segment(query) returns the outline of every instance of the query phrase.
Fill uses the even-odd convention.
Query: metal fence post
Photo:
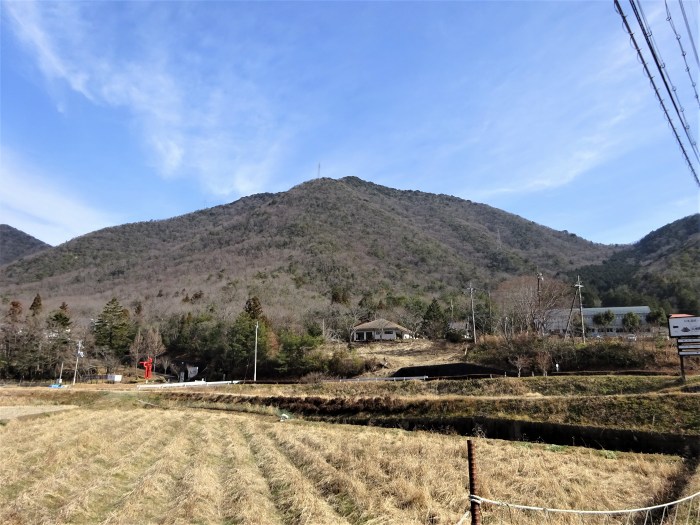
[[[469,485],[470,501],[471,525],[481,525],[480,504],[471,497],[478,494],[478,486],[476,462],[474,444],[471,440],[467,440],[468,461],[469,469]]]

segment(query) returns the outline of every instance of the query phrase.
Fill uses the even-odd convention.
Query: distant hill
[[[650,233],[638,242],[614,254],[602,264],[585,266],[578,271],[588,286],[587,295],[589,306],[623,306],[656,302],[667,311],[700,314],[700,213],[676,221]]]
[[[0,286],[7,296],[19,296],[28,301],[38,291],[44,299],[67,300],[73,310],[90,316],[114,295],[124,304],[141,304],[147,312],[172,312],[192,305],[225,313],[239,310],[249,295],[258,295],[267,313],[277,319],[302,318],[308,310],[326,308],[333,301],[352,305],[371,295],[387,299],[444,297],[462,293],[470,281],[481,288],[492,287],[506,277],[537,272],[567,277],[581,268],[610,268],[610,261],[629,261],[652,272],[685,249],[682,232],[626,247],[595,244],[571,233],[554,230],[489,206],[446,195],[396,190],[351,177],[338,180],[322,178],[303,183],[285,192],[253,195],[235,202],[162,221],[135,223],[99,230],[0,269]],[[668,237],[676,239],[672,245],[664,241]]]
[[[52,247],[51,246],[17,229],[5,224],[0,224],[0,265],[7,264],[27,256]]]

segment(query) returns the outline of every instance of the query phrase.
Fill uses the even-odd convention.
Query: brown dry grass
[[[0,523],[15,524],[147,523],[170,524],[208,523],[275,524],[387,524],[456,523],[468,506],[466,447],[464,437],[296,421],[279,422],[271,417],[200,410],[107,409],[101,410],[79,409],[40,419],[9,421],[0,431]],[[558,447],[476,439],[483,497],[549,507],[613,509],[647,505],[663,493],[670,479],[682,469],[682,460],[674,457],[600,452],[571,447]],[[484,509],[484,523],[512,523],[492,510]],[[542,523],[542,515],[522,518],[519,523]]]
[[[372,358],[385,366],[377,371],[365,374],[369,376],[377,377],[390,375],[402,367],[432,365],[451,363],[464,362],[464,344],[452,344],[445,342],[435,342],[419,339],[396,342],[388,342],[360,344],[353,347],[358,355],[368,359]]]
[[[32,406],[22,405],[11,405],[9,406],[0,406],[0,421],[7,421],[13,419],[29,417],[77,408],[75,405],[61,405],[63,406],[47,405]]]

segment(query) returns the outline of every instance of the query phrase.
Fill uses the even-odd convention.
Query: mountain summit
[[[117,294],[122,300],[191,299],[220,306],[256,294],[264,304],[292,312],[312,306],[319,307],[338,295],[352,302],[377,291],[392,295],[428,297],[463,291],[470,281],[479,287],[493,286],[506,277],[523,274],[567,275],[582,266],[596,266],[628,248],[593,243],[568,232],[557,231],[486,205],[446,195],[392,189],[351,177],[338,180],[322,178],[303,183],[285,192],[252,195],[234,202],[166,220],[136,223],[99,230],[0,269],[0,287],[24,297],[41,290],[81,303],[91,297],[108,298]]]

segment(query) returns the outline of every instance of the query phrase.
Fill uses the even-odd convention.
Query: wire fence
[[[589,510],[555,509],[515,504],[492,500],[470,494],[470,502],[480,506],[481,524],[486,525],[502,524],[507,525],[532,525],[536,524],[569,525],[700,525],[700,492],[691,495],[672,502],[643,508],[606,511],[602,510]],[[458,525],[469,525],[472,512],[469,511],[459,520]]]

